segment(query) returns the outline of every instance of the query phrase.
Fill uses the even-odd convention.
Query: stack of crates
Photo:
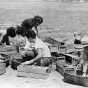
[[[62,45],[64,46],[59,46],[59,52],[64,54],[65,52],[66,54],[66,49],[67,51],[66,46]]]
[[[50,52],[58,52],[59,50],[59,46],[57,45],[51,45],[50,47],[49,45]]]

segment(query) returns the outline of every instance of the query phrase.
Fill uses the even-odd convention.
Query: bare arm
[[[30,64],[39,59],[42,57],[42,49],[37,49],[38,55],[33,59],[29,61],[27,61],[21,64]]]

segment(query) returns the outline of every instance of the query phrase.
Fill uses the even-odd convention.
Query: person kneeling
[[[25,62],[22,63],[22,65],[26,64],[30,64],[38,60],[40,59],[38,58],[47,57],[51,57],[51,54],[49,49],[47,45],[40,39],[36,36],[35,32],[31,30],[32,31],[28,31],[26,34],[27,40],[25,48],[26,50],[29,49],[27,50],[31,50],[35,53],[34,54],[31,59],[30,61],[29,57],[30,59],[30,52],[26,51],[28,52],[23,53],[23,56],[28,56],[25,58]],[[28,61],[26,61],[27,58]]]

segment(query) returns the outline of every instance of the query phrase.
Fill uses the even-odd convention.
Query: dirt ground
[[[63,77],[57,72],[52,72],[48,78],[46,80],[42,79],[27,78],[19,77],[15,76],[17,75],[17,71],[12,70],[9,66],[7,69],[7,72],[3,75],[0,76],[0,82],[1,88],[85,88],[80,86],[79,86],[66,83],[63,82]]]

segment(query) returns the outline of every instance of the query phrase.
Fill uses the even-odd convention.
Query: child
[[[1,40],[1,45],[5,43],[7,45],[12,45],[10,44],[15,42],[14,41],[13,39],[16,35],[15,30],[17,30],[13,27],[9,27],[6,32],[6,33]]]
[[[25,41],[26,43],[25,36],[25,31],[21,26],[17,26],[16,35],[16,41],[20,47],[26,46],[25,45]]]
[[[34,56],[32,59],[31,62],[38,60],[39,58],[44,57],[51,57],[51,55],[50,51],[48,47],[42,40],[37,37],[35,32],[32,30],[33,31],[28,31],[26,34],[26,36],[28,40],[27,44],[28,43],[30,43],[26,45],[28,45],[27,48],[27,49],[31,50],[29,49],[32,49],[36,52],[38,53],[35,55]],[[27,61],[23,63],[21,64],[29,64],[30,62],[30,61]],[[25,55],[25,54],[26,53],[22,54]],[[30,57],[30,54],[29,55]]]
[[[34,31],[38,36],[38,26],[43,22],[43,18],[40,16],[34,16],[34,18],[26,19],[22,22],[21,26],[27,31],[31,30],[35,30]]]
[[[36,31],[37,36],[38,34],[38,26],[43,23],[43,18],[40,16],[34,16],[34,20],[33,18],[34,22],[34,26]]]
[[[34,28],[34,23],[33,18],[29,18],[31,19],[26,19],[22,22],[21,26],[26,30],[24,31],[32,30],[33,26]]]

